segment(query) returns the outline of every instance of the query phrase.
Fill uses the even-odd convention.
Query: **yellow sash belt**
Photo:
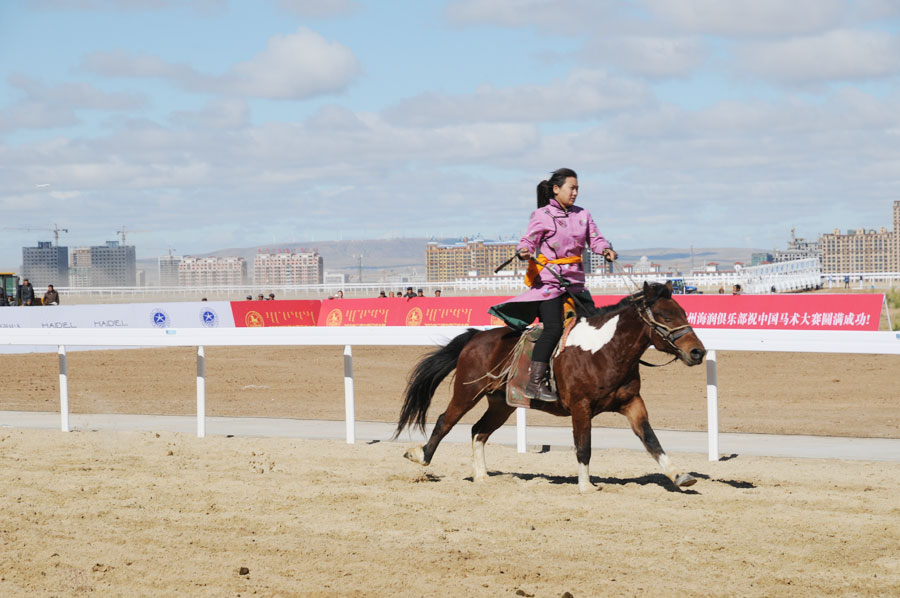
[[[531,287],[538,278],[541,271],[546,264],[569,264],[582,262],[582,257],[577,255],[568,257],[548,260],[542,253],[529,262],[529,266],[526,272],[524,279],[526,286]]]

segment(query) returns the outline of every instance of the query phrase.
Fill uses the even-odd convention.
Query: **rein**
[[[629,301],[634,305],[640,319],[649,327],[653,330],[673,349],[678,353],[682,352],[680,348],[674,342],[693,330],[689,323],[675,327],[670,327],[656,320],[651,311],[642,292],[632,296]],[[638,363],[650,367],[660,367],[671,364],[678,359],[677,353],[670,361],[662,364],[652,364],[641,359]]]

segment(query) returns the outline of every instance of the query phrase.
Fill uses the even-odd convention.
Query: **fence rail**
[[[0,345],[37,345],[58,347],[61,431],[69,431],[67,347],[78,346],[109,347],[160,347],[197,346],[197,436],[205,436],[206,392],[205,346],[344,346],[344,356],[346,441],[351,444],[355,442],[355,402],[353,381],[352,346],[425,346],[442,345],[465,331],[468,327],[321,327],[206,329],[200,328],[165,329],[5,329],[0,332]],[[883,354],[900,355],[900,332],[879,332],[696,329],[697,334],[707,349],[707,400],[709,459],[718,461],[718,408],[717,351],[754,351]],[[517,445],[519,452],[524,452],[526,445],[526,410],[520,407],[517,412]]]

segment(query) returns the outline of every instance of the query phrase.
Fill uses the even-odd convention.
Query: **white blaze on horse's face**
[[[615,334],[619,317],[620,316],[616,315],[603,324],[599,329],[591,325],[586,318],[582,318],[573,328],[570,332],[564,347],[576,346],[584,350],[592,353],[596,353],[612,339]]]

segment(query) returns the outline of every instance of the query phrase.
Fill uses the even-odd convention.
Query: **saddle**
[[[529,379],[529,372],[534,344],[540,336],[543,330],[543,324],[539,323],[524,331],[513,349],[506,379],[506,401],[508,406],[530,408],[531,400],[525,396],[525,388]],[[569,298],[564,305],[564,320],[563,333],[559,342],[553,353],[554,357],[558,356],[565,346],[565,342],[570,331],[574,326],[577,320],[574,304]],[[556,390],[556,382],[551,359],[549,381],[552,389]]]

